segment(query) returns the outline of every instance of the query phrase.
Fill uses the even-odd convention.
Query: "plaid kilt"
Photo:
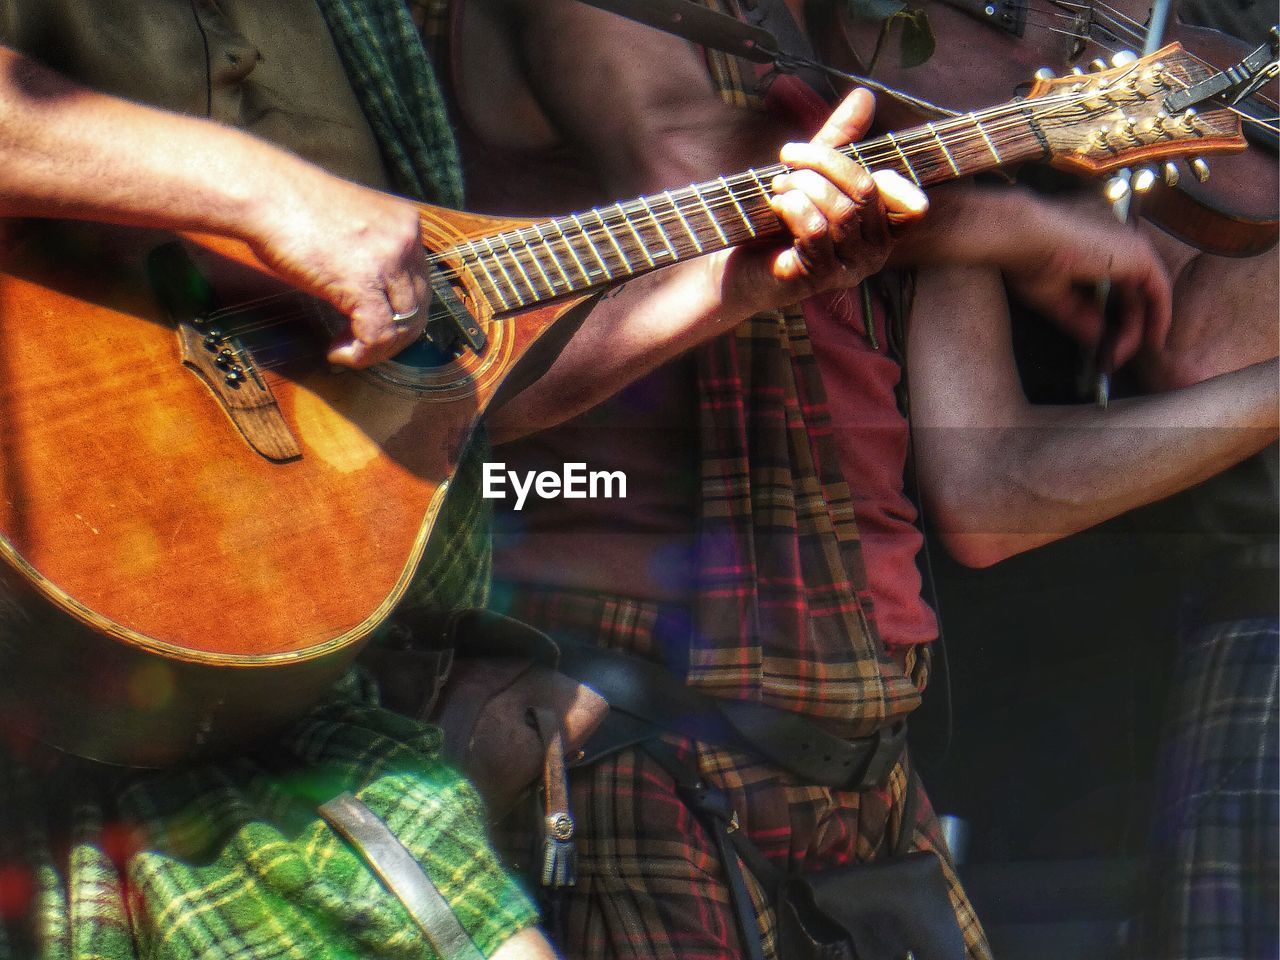
[[[1203,628],[1189,637],[1176,667],[1166,732],[1152,872],[1154,882],[1146,916],[1146,942],[1140,956],[1153,960],[1272,960],[1280,955],[1280,721],[1280,633],[1275,619],[1227,621]]]
[[[579,862],[577,887],[558,893],[552,932],[570,960],[736,960],[742,956],[732,907],[714,839],[678,796],[668,772],[642,750],[629,749],[572,773],[571,784]],[[909,781],[905,761],[893,770],[885,789],[853,792],[809,785],[748,754],[672,737],[667,739],[715,786],[725,791],[745,833],[781,871],[816,871],[875,859],[897,846]],[[557,635],[637,653],[659,649],[671,641],[665,632],[689,621],[668,607],[630,599],[502,583],[495,584],[495,599],[505,611]],[[910,846],[941,856],[954,907],[972,960],[991,957],[983,931],[953,872],[930,805],[920,793]],[[501,826],[497,842],[514,864],[525,866],[539,834],[536,814],[527,810]],[[748,874],[768,958],[774,958],[774,905]],[[924,687],[930,661],[924,648],[907,653],[909,677],[892,666],[902,682]],[[901,701],[890,723],[915,706]]]

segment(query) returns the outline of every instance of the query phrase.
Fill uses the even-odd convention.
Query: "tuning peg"
[[[1041,81],[1046,81],[1054,79],[1056,76],[1055,72],[1050,68],[1046,67],[1041,67],[1036,70],[1034,74],[1034,79]]]
[[[1090,72],[1098,72],[1105,71],[1108,67],[1106,62],[1100,58],[1097,58],[1090,62],[1089,66]]]
[[[1157,175],[1153,167],[1143,167],[1136,172],[1132,178],[1132,189],[1137,193],[1145,193],[1153,187],[1157,179]]]
[[[1116,203],[1121,201],[1129,195],[1131,190],[1128,178],[1121,176],[1116,176],[1108,180],[1104,187],[1104,194],[1107,200],[1112,203]]]
[[[1077,65],[1072,67],[1070,73],[1074,76],[1081,76],[1085,75],[1085,71]]]
[[[1130,50],[1122,50],[1113,55],[1111,62],[1112,66],[1118,68],[1130,65],[1135,62],[1138,58],[1137,54]]]
[[[1171,161],[1164,162],[1162,171],[1164,183],[1172,188],[1177,185],[1180,179],[1180,175],[1177,165]]]
[[[1194,157],[1189,160],[1189,167],[1197,180],[1203,183],[1209,179],[1210,173],[1210,169],[1208,163],[1201,157]]]

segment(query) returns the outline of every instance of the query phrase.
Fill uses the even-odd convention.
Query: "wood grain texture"
[[[302,362],[266,376],[303,456],[275,463],[251,449],[204,383],[183,364],[177,335],[144,288],[112,276],[39,262],[13,262],[0,279],[0,558],[4,565],[0,601],[24,615],[1,620],[0,650],[16,682],[5,684],[0,699],[18,725],[67,749],[118,762],[167,763],[193,750],[216,749],[246,732],[278,724],[318,696],[400,598],[420,556],[465,442],[503,378],[544,331],[576,301],[553,304],[496,323],[470,283],[458,291],[490,333],[490,349],[425,375],[393,363],[365,372],[334,373],[322,362]],[[432,248],[508,227],[512,222],[423,208],[423,234]],[[128,680],[151,668],[164,674],[169,707],[140,709]],[[218,244],[220,251],[251,263],[246,250]]]

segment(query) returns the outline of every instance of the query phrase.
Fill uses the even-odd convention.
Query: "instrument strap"
[[[756,63],[771,64],[780,72],[796,74],[829,102],[833,99],[830,77],[868,88],[877,94],[891,98],[934,118],[960,116],[959,112],[943,108],[869,78],[831,67],[817,60],[801,28],[796,24],[783,0],[761,0],[757,12],[758,23],[744,23],[736,17],[707,9],[693,0],[578,0],[585,4],[608,11],[709,48]],[[804,47],[792,47],[793,31],[800,37]],[[781,14],[758,10],[766,5],[771,8],[781,8]],[[783,38],[781,42],[769,29],[781,29]],[[790,29],[779,24],[790,23]]]
[[[443,960],[484,960],[484,956],[472,940],[445,899],[422,867],[389,828],[367,805],[350,793],[344,793],[317,808],[325,821],[356,850],[383,882],[387,888],[404,906],[415,923]]]
[[[824,72],[815,68],[819,63],[817,55],[806,33],[796,21],[785,0],[739,0],[743,16],[749,23],[769,31],[777,40],[777,48],[783,56],[774,62],[779,70],[795,74],[829,103],[837,102],[838,94],[829,76]]]
[[[751,898],[736,841],[741,840],[736,812],[730,807],[728,794],[703,780],[697,769],[695,761],[682,759],[670,744],[655,740],[645,745],[645,751],[673,778],[677,794],[689,809],[699,818],[714,840],[720,860],[738,930],[741,954],[745,960],[764,960],[762,937],[755,905]]]
[[[694,0],[579,0],[585,4],[605,10],[706,47],[714,49],[757,63],[766,64],[775,62],[781,50],[773,34],[757,23],[745,23],[733,16],[708,9]]]
[[[784,0],[740,0],[742,18],[712,10],[693,0],[579,0],[585,3],[693,42],[755,63],[771,64],[777,71],[796,74],[828,102],[834,102],[837,94],[825,69],[818,61],[808,38],[792,16]]]
[[[869,736],[848,740],[831,733],[804,716],[759,702],[711,697],[689,686],[658,663],[560,638],[561,671],[597,692],[610,704],[609,717],[583,747],[583,759],[573,766],[592,762],[620,748],[643,742],[665,732],[750,753],[790,773],[804,783],[846,790],[882,788],[902,755],[906,739],[906,723],[904,719]]]

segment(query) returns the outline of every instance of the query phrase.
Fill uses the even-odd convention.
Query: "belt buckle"
[[[858,787],[862,789],[878,788],[883,786],[902,755],[906,740],[907,724],[905,720],[901,720],[892,726],[878,730],[872,737],[875,745],[865,766]]]

